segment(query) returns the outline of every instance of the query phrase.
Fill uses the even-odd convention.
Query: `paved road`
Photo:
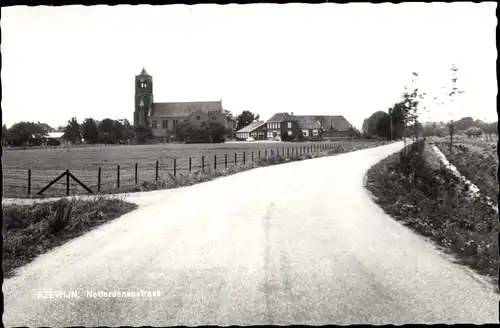
[[[3,319],[6,326],[48,326],[191,325],[315,324],[498,323],[498,304],[500,297],[475,279],[467,270],[451,262],[430,244],[386,215],[374,204],[362,185],[367,168],[403,146],[398,143],[336,156],[257,169],[206,183],[156,194],[153,201],[146,202],[143,195],[141,208],[43,256],[20,270],[19,276],[4,281],[5,311]],[[159,291],[159,296],[127,298],[90,298],[85,292],[112,291]],[[79,298],[38,299],[36,290],[77,291]]]

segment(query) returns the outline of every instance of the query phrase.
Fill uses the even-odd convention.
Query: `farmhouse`
[[[49,132],[46,136],[44,142],[47,145],[57,145],[64,144],[65,142],[63,138],[64,132]]]
[[[292,138],[298,135],[300,131],[300,128],[297,119],[291,115],[285,112],[281,112],[273,115],[266,123],[267,135],[267,139],[282,139],[283,134],[285,134],[289,137]]]
[[[203,123],[219,123],[227,132],[228,124],[228,117],[227,112],[223,109],[222,100],[216,101],[190,102],[165,102],[161,103],[153,101],[153,78],[143,68],[140,74],[135,77],[135,98],[134,125],[145,125],[151,127],[154,137],[170,138],[176,134],[180,122],[188,122],[195,126],[199,126]]]
[[[352,126],[350,122],[343,116],[312,115],[298,115],[294,117],[296,117],[303,125],[302,129],[313,130],[315,128],[309,129],[309,126],[312,124],[317,127],[316,123],[310,123],[313,122],[319,122],[320,126],[321,133],[323,137],[348,137],[352,135],[350,130]],[[308,131],[311,132],[315,131]]]
[[[296,138],[301,131],[305,139],[321,139],[323,136],[328,137],[348,137],[352,134],[350,130],[352,126],[343,116],[307,115],[294,115],[293,113],[289,114],[285,112],[275,113],[266,123],[267,133],[267,138],[270,139],[281,138],[284,133],[293,138]]]
[[[299,119],[299,125],[302,132],[302,134],[305,140],[317,140],[321,139],[322,126],[319,121],[311,118],[305,117],[307,118],[303,118]]]
[[[266,124],[265,122],[254,122],[250,124],[235,132],[236,134],[236,139],[239,140],[245,140],[250,137],[254,138],[256,140],[264,140],[265,138]]]

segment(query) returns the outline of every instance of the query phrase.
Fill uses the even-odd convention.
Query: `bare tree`
[[[419,101],[423,99],[426,94],[421,92],[417,86],[419,74],[415,72],[412,72],[413,77],[412,80],[412,91],[409,91],[408,86],[405,86],[405,91],[402,95],[403,99],[402,104],[403,104],[404,120],[404,129],[410,128],[415,135],[415,138],[418,142],[418,134],[420,130],[419,113]]]
[[[451,123],[449,127],[450,135],[450,156],[452,155],[453,143],[453,137],[455,133],[454,120],[454,116],[455,106],[457,102],[457,96],[465,93],[457,87],[458,78],[457,76],[458,68],[453,64],[450,70],[452,74],[451,85],[451,90],[447,94],[449,97],[450,102],[451,118]]]

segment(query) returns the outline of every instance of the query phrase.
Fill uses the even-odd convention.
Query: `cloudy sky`
[[[422,120],[449,120],[451,110],[434,104],[433,96],[441,96],[441,87],[450,85],[449,69],[453,63],[460,69],[459,82],[464,92],[461,105],[453,110],[457,117],[468,116],[489,121],[497,120],[496,104],[497,84],[496,79],[495,2],[483,3],[423,4],[302,4],[272,5],[122,6],[7,7],[2,10],[2,107],[3,121],[8,127],[19,120],[40,121],[55,126],[64,124],[70,117],[102,119],[106,117],[133,119],[134,101],[134,78],[144,66],[154,79],[155,102],[222,100],[225,108],[237,114],[243,110],[259,113],[264,120],[274,113],[283,111],[304,114],[344,115],[355,126],[360,127],[364,119],[377,110],[385,110],[399,100],[405,85],[410,84],[413,70],[420,74],[419,87],[428,94],[428,109]]]

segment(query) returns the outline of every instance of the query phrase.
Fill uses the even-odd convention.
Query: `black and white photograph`
[[[1,47],[3,294],[5,327],[229,326],[461,324],[500,324],[498,178],[497,2],[353,3],[289,3],[130,5],[12,5],[1,8]]]

